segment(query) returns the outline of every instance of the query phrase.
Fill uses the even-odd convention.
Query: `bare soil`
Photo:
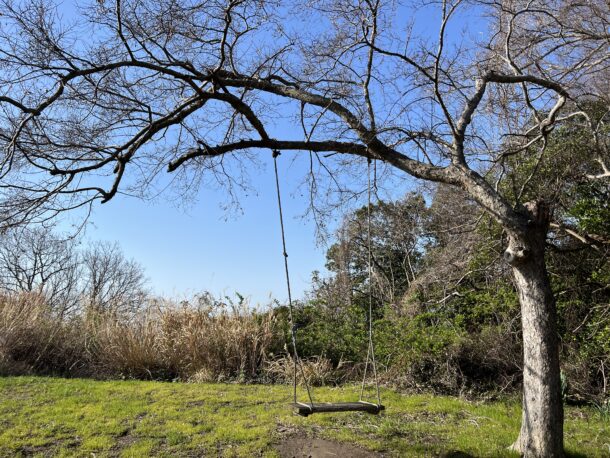
[[[293,438],[283,439],[275,448],[279,453],[281,458],[330,458],[334,457],[347,458],[381,458],[383,455],[348,444],[323,439],[305,438]]]

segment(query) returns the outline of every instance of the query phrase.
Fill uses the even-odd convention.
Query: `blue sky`
[[[271,158],[269,153],[269,165],[251,179],[257,194],[241,198],[242,212],[224,210],[225,197],[221,191],[203,189],[199,191],[197,202],[187,208],[181,207],[162,196],[151,202],[132,197],[118,196],[108,204],[95,206],[86,234],[86,239],[118,241],[127,256],[136,260],[145,268],[150,286],[155,293],[181,298],[202,291],[209,291],[216,295],[232,295],[236,292],[250,297],[253,303],[269,303],[271,297],[283,300],[286,296],[281,240]],[[315,227],[311,220],[302,218],[307,202],[289,185],[299,173],[298,165],[290,166],[290,160],[280,160],[280,171],[286,179],[282,182],[285,220],[292,284],[295,297],[301,297],[309,287],[312,270],[323,270],[325,249],[316,245]]]

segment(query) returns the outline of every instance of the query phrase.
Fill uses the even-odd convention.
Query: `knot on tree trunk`
[[[516,265],[526,260],[530,256],[530,251],[525,247],[521,245],[509,243],[508,247],[505,251],[503,255],[505,261],[512,266]]]
[[[522,231],[510,234],[508,246],[503,255],[506,262],[513,266],[518,265],[528,260],[532,257],[539,257],[541,260],[544,256],[544,247],[551,217],[551,206],[543,199],[524,203],[522,210],[525,220]]]

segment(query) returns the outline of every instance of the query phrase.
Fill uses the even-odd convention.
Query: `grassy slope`
[[[473,403],[449,397],[407,396],[388,391],[382,392],[387,412],[377,417],[358,414],[315,415],[307,418],[292,415],[286,404],[289,399],[289,387],[275,386],[211,384],[188,384],[129,381],[102,382],[87,380],[28,377],[0,378],[0,456],[36,455],[47,456],[110,456],[277,456],[272,444],[293,434],[314,436],[351,442],[393,456],[428,456],[457,450],[477,456],[512,456],[504,450],[516,436],[519,424],[519,406],[515,403]],[[568,408],[566,424],[566,446],[577,456],[610,456],[610,424],[604,422],[593,410]],[[355,388],[333,389],[315,389],[316,396],[325,400],[351,400],[356,394]]]

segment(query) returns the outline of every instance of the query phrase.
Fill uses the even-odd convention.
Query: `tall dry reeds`
[[[278,335],[274,327],[275,321],[272,312],[260,313],[251,310],[246,304],[226,304],[207,301],[194,308],[184,307],[165,310],[159,315],[163,352],[167,360],[181,378],[194,378],[198,380],[215,380],[227,378],[253,379],[260,375],[268,353],[277,345]]]
[[[55,373],[76,373],[86,365],[87,356],[85,335],[79,331],[77,324],[70,320],[63,320],[53,314],[44,297],[34,293],[22,293],[14,295],[0,294],[0,373],[22,374],[27,373],[40,373],[44,374]]]
[[[126,320],[116,316],[90,313],[87,318],[87,327],[91,342],[92,366],[93,375],[100,377],[116,377],[165,380],[174,378],[174,374],[169,371],[163,356],[159,324],[156,320],[151,319],[143,313],[130,320]]]
[[[169,380],[173,379],[206,381],[219,380],[252,380],[262,377],[268,355],[281,347],[281,333],[276,329],[273,311],[260,312],[252,309],[245,303],[227,304],[212,300],[209,296],[202,296],[194,303],[159,301],[131,316],[123,316],[92,311],[67,319],[60,319],[52,315],[42,296],[28,295],[0,296],[0,373],[48,373],[100,377],[120,377]]]

